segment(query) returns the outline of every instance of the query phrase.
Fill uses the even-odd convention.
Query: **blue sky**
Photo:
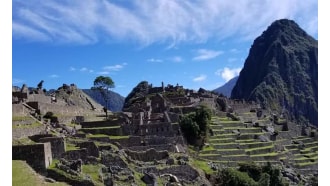
[[[58,1],[54,0],[28,0],[22,1],[12,0],[12,85],[20,86],[24,83],[35,87],[43,79],[45,89],[56,89],[64,83],[69,84],[74,83],[81,89],[91,87],[95,78],[100,75],[109,76],[114,80],[116,86],[113,90],[125,97],[139,81],[145,80],[156,86],[160,86],[162,81],[166,84],[179,84],[191,89],[197,89],[201,87],[212,90],[222,85],[233,77],[239,74],[253,42],[274,20],[285,18],[292,19],[313,37],[318,40],[318,0],[272,0],[238,0],[234,1],[204,0],[149,0],[132,1],[126,0],[69,0]]]

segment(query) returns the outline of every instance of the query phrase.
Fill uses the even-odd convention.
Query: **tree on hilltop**
[[[99,91],[103,97],[106,103],[104,109],[103,107],[105,114],[106,112],[106,120],[108,117],[107,111],[108,109],[107,107],[109,98],[108,97],[109,91],[110,89],[115,87],[115,84],[111,78],[107,76],[97,76],[94,81],[94,86],[90,89],[94,90]]]

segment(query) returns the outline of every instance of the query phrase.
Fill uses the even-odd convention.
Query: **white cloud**
[[[111,72],[105,71],[100,71],[102,72],[98,72],[97,74],[104,75],[106,75],[110,73]]]
[[[179,56],[173,56],[175,57],[171,58],[172,61],[178,63],[183,62],[183,58]]]
[[[149,58],[151,59],[147,59],[148,62],[155,63],[160,63],[164,61],[160,59]]]
[[[12,80],[12,84],[19,84],[25,82],[25,80],[13,78]]]
[[[58,78],[59,76],[55,74],[53,74],[48,77],[52,78]]]
[[[68,70],[73,71],[75,71],[77,69],[73,67],[69,67],[71,68]]]
[[[116,64],[118,65],[108,66],[103,67],[104,70],[109,71],[118,71],[122,69],[123,67],[123,65],[122,65]]]
[[[203,74],[200,75],[194,78],[193,79],[194,82],[201,82],[206,80],[207,76]]]
[[[88,68],[84,67],[83,67],[79,70],[82,72],[88,71]]]
[[[252,1],[238,0],[234,3],[231,1],[210,0],[206,1],[170,1],[164,0],[142,1],[125,1],[125,4],[120,1],[86,0],[82,4],[80,0],[75,0],[63,2],[54,0],[27,0],[25,1],[12,1],[12,22],[13,38],[24,38],[30,40],[47,42],[64,43],[91,44],[102,41],[117,40],[123,40],[136,41],[144,45],[148,45],[154,43],[164,43],[174,46],[179,43],[186,42],[204,42],[208,40],[221,39],[232,37],[239,39],[253,39],[269,26],[274,20],[284,18],[294,19],[305,29],[312,35],[318,32],[317,22],[318,18],[318,0],[284,0],[272,1],[258,0]]]
[[[215,72],[215,74],[221,77],[227,82],[231,79],[239,75],[239,74],[241,70],[241,68],[235,68],[231,69],[227,67],[223,68],[225,69],[220,69]]]
[[[195,60],[199,61],[212,59],[224,53],[222,52],[224,51],[217,51],[204,49],[200,49],[198,50],[197,51],[197,56],[193,57],[193,60]]]
[[[229,51],[233,53],[238,53],[240,51],[238,49],[234,48]]]

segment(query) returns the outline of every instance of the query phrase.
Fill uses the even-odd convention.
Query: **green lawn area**
[[[193,160],[192,163],[193,166],[196,167],[200,168],[201,169],[206,173],[209,174],[214,173],[214,172],[207,163],[208,162],[197,160]]]
[[[33,171],[25,161],[16,160],[12,160],[12,185],[15,186],[45,186],[43,185],[48,186],[50,185],[55,186],[67,186],[68,184],[62,182],[50,183],[44,181],[38,174]]]

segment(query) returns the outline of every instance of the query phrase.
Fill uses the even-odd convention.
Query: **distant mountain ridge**
[[[238,79],[238,76],[235,77],[231,79],[226,83],[220,87],[217,88],[213,90],[215,92],[221,94],[221,93],[225,96],[229,98],[231,95],[232,90],[236,83]]]
[[[109,99],[107,106],[107,108],[114,112],[117,112],[122,110],[124,103],[125,97],[124,97],[117,93],[112,91],[109,91],[108,97]],[[101,93],[98,91],[93,90],[89,89],[83,89],[81,90],[92,98],[97,102],[103,106],[107,105],[106,104],[104,99]]]
[[[318,126],[318,42],[298,26],[294,21],[285,19],[274,21],[259,37],[255,39],[236,84],[232,91],[231,97],[241,99],[258,101],[262,106],[279,111],[283,110],[287,113],[289,118],[305,123],[308,122]]]

